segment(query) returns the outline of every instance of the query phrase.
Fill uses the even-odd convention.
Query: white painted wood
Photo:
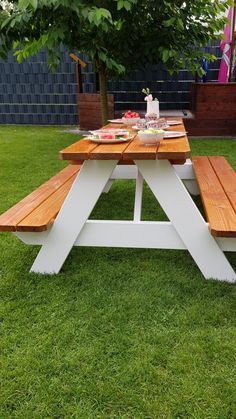
[[[135,179],[137,178],[138,170],[136,166],[134,165],[117,165],[113,172],[111,176],[111,179]]]
[[[63,264],[84,224],[88,218],[104,188],[111,175],[117,162],[113,160],[101,161],[93,161],[89,160],[85,161],[72,186],[70,191],[66,198],[56,219],[47,237],[46,243],[42,247],[31,268],[31,272],[46,273],[51,274],[58,273]]]
[[[142,204],[143,186],[143,178],[140,172],[138,170],[138,173],[136,181],[135,197],[134,210],[134,221],[137,222],[141,220]]]
[[[187,159],[184,165],[173,165],[173,167],[175,171],[180,179],[193,180],[196,178],[192,162],[190,159]]]
[[[231,252],[235,252],[236,250],[236,238],[235,238],[217,237],[216,240],[220,248],[224,251]]]
[[[81,231],[74,244],[76,246],[114,247],[130,248],[171,249],[187,249],[175,229],[170,222],[145,222],[102,220],[88,220]],[[13,234],[15,235],[27,244],[44,244],[47,239],[47,232],[39,233],[24,233],[18,232]]]
[[[77,239],[75,245],[80,246],[116,247],[128,248],[173,249],[185,249],[185,246],[173,227],[170,222],[144,222],[140,221],[136,222],[130,221],[118,221],[88,220]]]
[[[46,240],[50,230],[46,230],[48,231],[38,232],[13,232],[14,237],[15,236],[27,245],[44,245],[46,242]]]
[[[110,190],[113,183],[113,180],[108,180],[108,181],[105,186],[103,190],[103,193],[108,193]]]
[[[184,180],[183,182],[188,191],[191,195],[198,196],[200,193],[199,187],[198,186],[196,180]]]
[[[136,223],[132,221],[90,220],[89,220],[85,224],[75,242],[73,246],[116,247],[151,248],[187,250],[187,248],[179,236],[174,227],[170,222],[150,222],[142,221]],[[14,235],[27,245],[41,245],[45,244],[49,231],[43,232],[15,232]],[[231,252],[236,251],[236,238],[225,238],[217,237],[216,241],[222,250]],[[208,222],[206,226],[208,229]]]
[[[111,179],[136,179],[138,174],[138,170],[136,165],[117,165],[113,172],[111,176]],[[173,165],[173,167],[180,179],[190,180],[194,180],[195,178],[195,173],[194,173],[192,161],[189,159],[187,159],[185,164],[181,165]]]
[[[210,233],[203,218],[183,184],[177,175],[174,169],[167,160],[145,161],[137,161],[135,163],[142,174],[145,180],[151,189],[181,238],[201,271],[206,278],[212,278],[232,282],[236,282],[236,275],[234,271],[223,253]]]
[[[194,183],[194,174],[191,162],[181,166],[173,166],[167,161],[160,161],[137,161],[136,164],[141,174],[138,178],[136,190],[135,221],[110,221],[87,220],[100,195],[110,180],[127,176],[131,179],[139,173],[131,166],[120,166],[121,170],[115,172],[116,161],[86,161],[77,176],[69,193],[52,227],[49,231],[38,233],[12,233],[27,244],[42,244],[42,247],[30,271],[44,273],[58,273],[73,245],[80,246],[94,246],[175,249],[188,249],[197,264],[205,277],[232,282],[236,282],[236,276],[233,270],[222,251],[236,251],[236,239],[228,238],[212,238],[208,226],[195,205],[179,177]],[[143,176],[169,218],[170,222],[140,222]]]

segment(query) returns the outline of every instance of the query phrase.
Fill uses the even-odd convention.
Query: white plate
[[[121,118],[117,119],[114,119],[108,120],[109,122],[119,124],[123,124],[123,122]]]
[[[145,129],[150,129],[148,128],[139,128],[139,127],[135,125],[131,127],[133,130],[137,131]],[[165,128],[157,128],[155,129],[160,129],[164,130],[170,127],[169,126],[168,124]],[[152,128],[153,127],[149,128],[152,129]]]
[[[115,140],[109,139],[101,139],[95,138],[91,136],[92,137],[85,137],[88,139],[93,142],[101,144],[116,144],[129,141],[130,140],[134,137],[132,136],[131,136],[127,138],[120,138]]]
[[[164,138],[165,139],[179,138],[182,137],[186,136],[186,132],[170,131],[165,131]]]
[[[181,125],[182,123],[180,121],[174,120],[167,120],[167,124],[171,126],[177,125]]]

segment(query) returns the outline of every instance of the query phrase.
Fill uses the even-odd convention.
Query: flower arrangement
[[[144,88],[143,90],[142,88],[142,93],[144,93],[146,95],[144,100],[147,102],[147,112],[146,116],[150,115],[151,114],[155,114],[155,119],[158,119],[160,115],[159,110],[159,102],[157,98],[156,97],[153,101],[153,96],[149,88]]]
[[[148,102],[152,102],[153,100],[153,94],[152,96],[151,92],[149,88],[144,88],[143,90],[142,88],[142,93],[144,93],[146,95],[144,99],[144,100]],[[154,101],[158,101],[157,97],[156,99],[155,97]]]

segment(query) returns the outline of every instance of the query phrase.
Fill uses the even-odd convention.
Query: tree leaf
[[[125,0],[124,3],[124,8],[128,11],[132,10],[131,9],[131,3],[127,0]]]
[[[24,9],[22,10],[26,9],[31,2],[31,0],[19,0],[19,5],[20,9]]]
[[[12,19],[12,17],[8,17],[10,18],[5,19],[2,24],[1,26],[1,30],[2,29],[9,24]]]
[[[122,0],[118,0],[117,3],[117,9],[118,11],[122,9],[124,6],[124,1]]]
[[[165,27],[169,27],[174,25],[176,20],[176,19],[175,17],[171,17],[171,18],[163,22]]]
[[[29,0],[29,2],[35,11],[37,8],[38,4],[38,0]]]

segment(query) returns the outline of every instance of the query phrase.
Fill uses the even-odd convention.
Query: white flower
[[[153,97],[152,94],[150,94],[146,96],[144,100],[148,102],[149,102],[153,101]]]

